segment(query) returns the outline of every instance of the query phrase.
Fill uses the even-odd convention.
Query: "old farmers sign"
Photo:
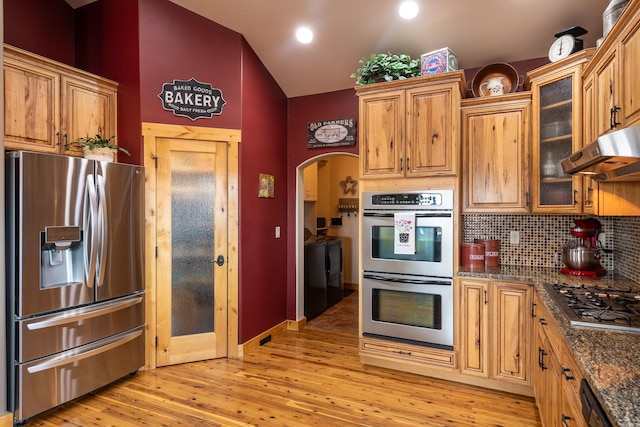
[[[202,83],[192,78],[189,80],[174,80],[173,83],[167,83],[163,84],[162,92],[158,95],[161,100],[165,110],[173,111],[174,115],[188,117],[194,121],[199,118],[203,117],[210,118],[214,115],[221,115],[223,106],[226,102],[223,98],[221,91],[207,83]]]
[[[308,137],[308,148],[335,146],[342,146],[355,145],[356,127],[356,120],[352,118],[343,119],[329,120],[324,121],[308,122],[308,127],[307,131]]]

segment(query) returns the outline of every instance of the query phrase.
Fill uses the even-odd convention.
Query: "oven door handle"
[[[396,283],[414,284],[427,285],[436,285],[451,286],[451,282],[446,281],[430,280],[415,279],[397,278],[393,278],[371,274],[367,274],[363,274],[363,278]]]
[[[453,215],[449,212],[435,212],[433,213],[415,213],[415,218],[449,218]],[[387,213],[367,212],[363,212],[363,216],[367,217],[388,218],[393,218],[395,213]]]

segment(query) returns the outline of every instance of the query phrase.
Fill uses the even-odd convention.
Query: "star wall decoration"
[[[345,194],[345,195],[350,193],[354,195],[357,193],[357,187],[358,181],[354,180],[353,180],[351,176],[347,176],[345,180],[340,182],[340,184],[343,190],[343,194]]]

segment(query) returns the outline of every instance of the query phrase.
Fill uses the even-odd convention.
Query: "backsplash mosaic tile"
[[[615,217],[614,244],[614,254],[616,271],[625,276],[637,282],[640,282],[640,217]]]
[[[566,241],[572,238],[570,231],[574,219],[588,218],[588,216],[554,215],[466,215],[462,216],[462,243],[472,243],[475,238],[500,239],[500,261],[502,265],[517,265],[537,267],[558,268],[564,267],[560,255],[561,249]],[[601,263],[607,271],[613,271],[640,283],[640,217],[598,217],[605,235],[605,249],[613,249],[613,253],[602,253]],[[510,231],[518,231],[520,240],[518,245],[510,245]]]

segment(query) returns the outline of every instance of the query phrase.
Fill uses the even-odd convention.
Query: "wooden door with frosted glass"
[[[227,356],[227,151],[227,143],[169,138],[158,138],[157,143],[157,292],[157,341],[156,354],[158,366]]]

